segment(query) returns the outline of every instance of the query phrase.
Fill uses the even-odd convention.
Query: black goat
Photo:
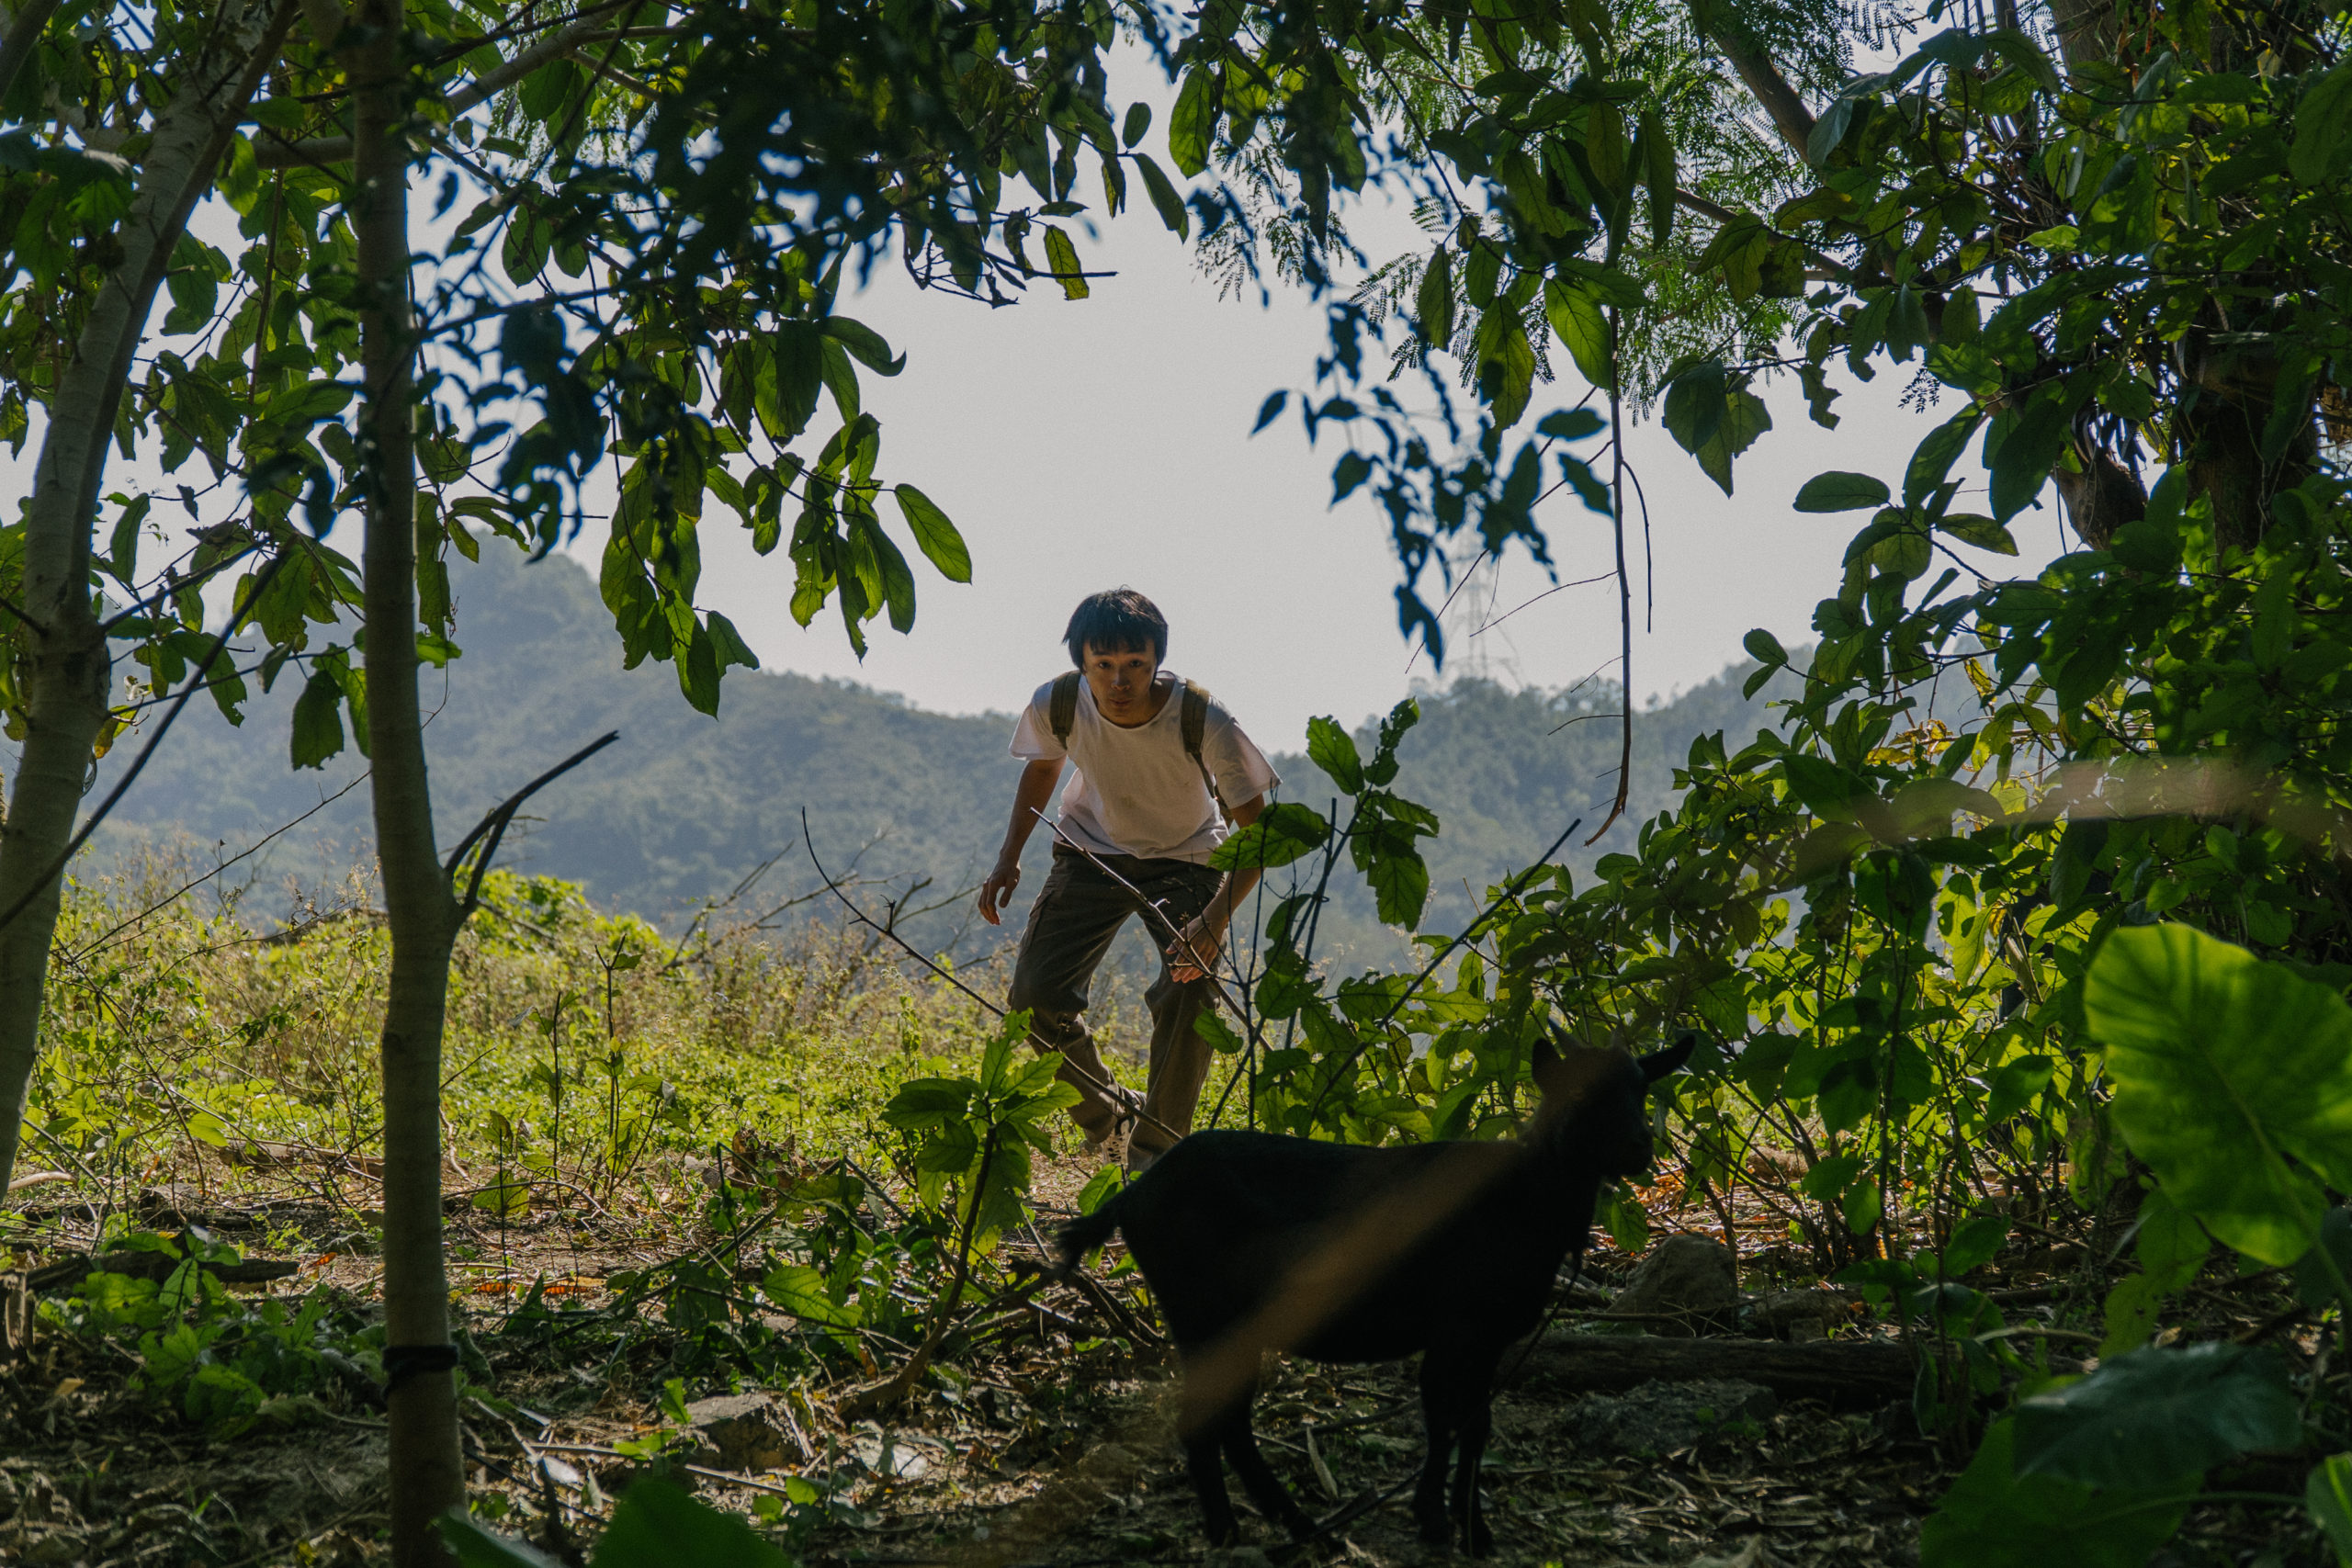
[[[1647,1168],[1652,1152],[1645,1091],[1688,1059],[1696,1037],[1687,1032],[1671,1049],[1637,1060],[1622,1050],[1537,1044],[1533,1067],[1542,1103],[1518,1141],[1370,1147],[1240,1131],[1204,1131],[1182,1139],[1125,1190],[1058,1234],[1065,1269],[1120,1231],[1150,1286],[1184,1363],[1180,1429],[1211,1543],[1227,1546],[1238,1537],[1219,1455],[1228,1458],[1259,1511],[1301,1536],[1315,1527],[1257,1449],[1250,1422],[1261,1350],[1272,1348],[1335,1363],[1398,1359],[1419,1351],[1428,1451],[1412,1505],[1423,1540],[1443,1544],[1455,1535],[1476,1556],[1492,1551],[1476,1483],[1489,1428],[1492,1382],[1505,1348],[1536,1328],[1564,1257],[1585,1248],[1600,1185]],[[1450,1510],[1446,1498],[1447,1458],[1459,1447]]]

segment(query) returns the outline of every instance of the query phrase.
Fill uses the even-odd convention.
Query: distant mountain
[[[622,741],[539,795],[505,863],[580,882],[601,906],[633,909],[674,929],[773,855],[783,857],[741,906],[760,910],[819,886],[801,846],[801,809],[831,869],[890,882],[872,901],[930,877],[911,908],[977,883],[1002,833],[1017,765],[1006,753],[1011,716],[933,715],[855,684],[766,672],[731,675],[718,721],[688,709],[667,665],[626,671],[589,573],[563,557],[531,565],[512,551],[492,550],[456,577],[462,658],[426,690],[434,790],[443,843],[449,843],[514,788],[597,735],[617,728]],[[1421,695],[1423,719],[1405,743],[1397,790],[1438,812],[1445,830],[1430,844],[1432,929],[1459,926],[1489,884],[1537,854],[1578,816],[1587,822],[1564,855],[1575,866],[1632,841],[1636,817],[1589,849],[1580,842],[1606,812],[1620,747],[1615,689],[1595,686],[1573,696],[1466,682]],[[286,748],[297,680],[288,676],[233,728],[201,700],[179,722],[99,838],[100,852],[120,855],[143,842],[187,837],[233,853],[315,807],[365,766],[350,752],[321,773],[290,771]],[[1743,668],[1636,716],[1634,807],[1647,816],[1669,805],[1670,773],[1696,734],[1725,728],[1739,744],[1767,716],[1737,694]],[[365,788],[328,807],[258,856],[273,877],[314,884],[365,858],[370,837]],[[1342,889],[1322,951],[1368,959],[1391,956],[1400,940],[1378,928],[1367,898]],[[977,950],[1004,940],[969,919],[970,899],[959,897],[910,927],[925,942]],[[1324,807],[1330,785],[1303,755],[1277,756],[1287,796]],[[143,739],[133,731],[102,766],[94,799]],[[1030,863],[1041,867],[1048,852],[1044,834],[1032,838]]]

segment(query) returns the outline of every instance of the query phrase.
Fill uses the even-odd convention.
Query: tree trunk
[[[36,1062],[48,956],[59,911],[61,874],[111,692],[110,659],[89,585],[92,536],[113,430],[133,357],[174,249],[293,17],[292,6],[274,0],[228,0],[216,30],[174,73],[175,91],[158,117],[130,211],[117,231],[123,257],[95,299],[51,401],[26,521],[22,604],[32,618],[27,688],[28,729],[0,840],[0,917],[18,911],[0,931],[0,1190],[13,1170],[31,1072]]]
[[[402,1568],[449,1562],[432,1521],[464,1500],[464,1476],[458,1434],[441,1229],[439,1097],[446,993],[458,909],[436,851],[417,685],[413,378],[414,342],[410,307],[402,8],[398,0],[366,0],[354,17],[358,43],[347,54],[355,92],[354,199],[366,400],[360,441],[365,474],[365,669],[374,818],[393,959],[383,1032],[385,1278],[392,1561]]]

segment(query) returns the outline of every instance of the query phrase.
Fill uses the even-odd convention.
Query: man
[[[1050,873],[1029,913],[1007,1005],[1032,1012],[1034,1043],[1064,1055],[1060,1077],[1082,1096],[1073,1113],[1093,1150],[1128,1125],[1127,1168],[1139,1171],[1190,1128],[1212,1052],[1193,1025],[1214,993],[1211,979],[1233,911],[1260,877],[1256,868],[1225,875],[1205,863],[1228,831],[1220,812],[1243,828],[1258,818],[1278,776],[1229,715],[1199,688],[1164,670],[1168,624],[1148,598],[1127,588],[1091,595],[1073,614],[1064,639],[1076,671],[1038,688],[1020,720],[1010,750],[1025,761],[1002,848],[978,897],[981,918],[996,925],[1020,878],[1021,853],[1068,761],[1077,769],[1061,798],[1060,833],[1101,859],[1102,867],[1057,838]],[[1084,1021],[1091,977],[1126,918],[1139,913],[1164,956],[1160,974],[1145,997],[1153,1021],[1146,1092],[1139,1100],[1107,1072]]]

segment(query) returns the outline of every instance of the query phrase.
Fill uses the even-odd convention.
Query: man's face
[[[1154,683],[1159,669],[1159,658],[1148,648],[1137,650],[1103,650],[1090,644],[1081,668],[1098,709],[1112,722],[1125,726],[1141,724],[1154,713]]]

